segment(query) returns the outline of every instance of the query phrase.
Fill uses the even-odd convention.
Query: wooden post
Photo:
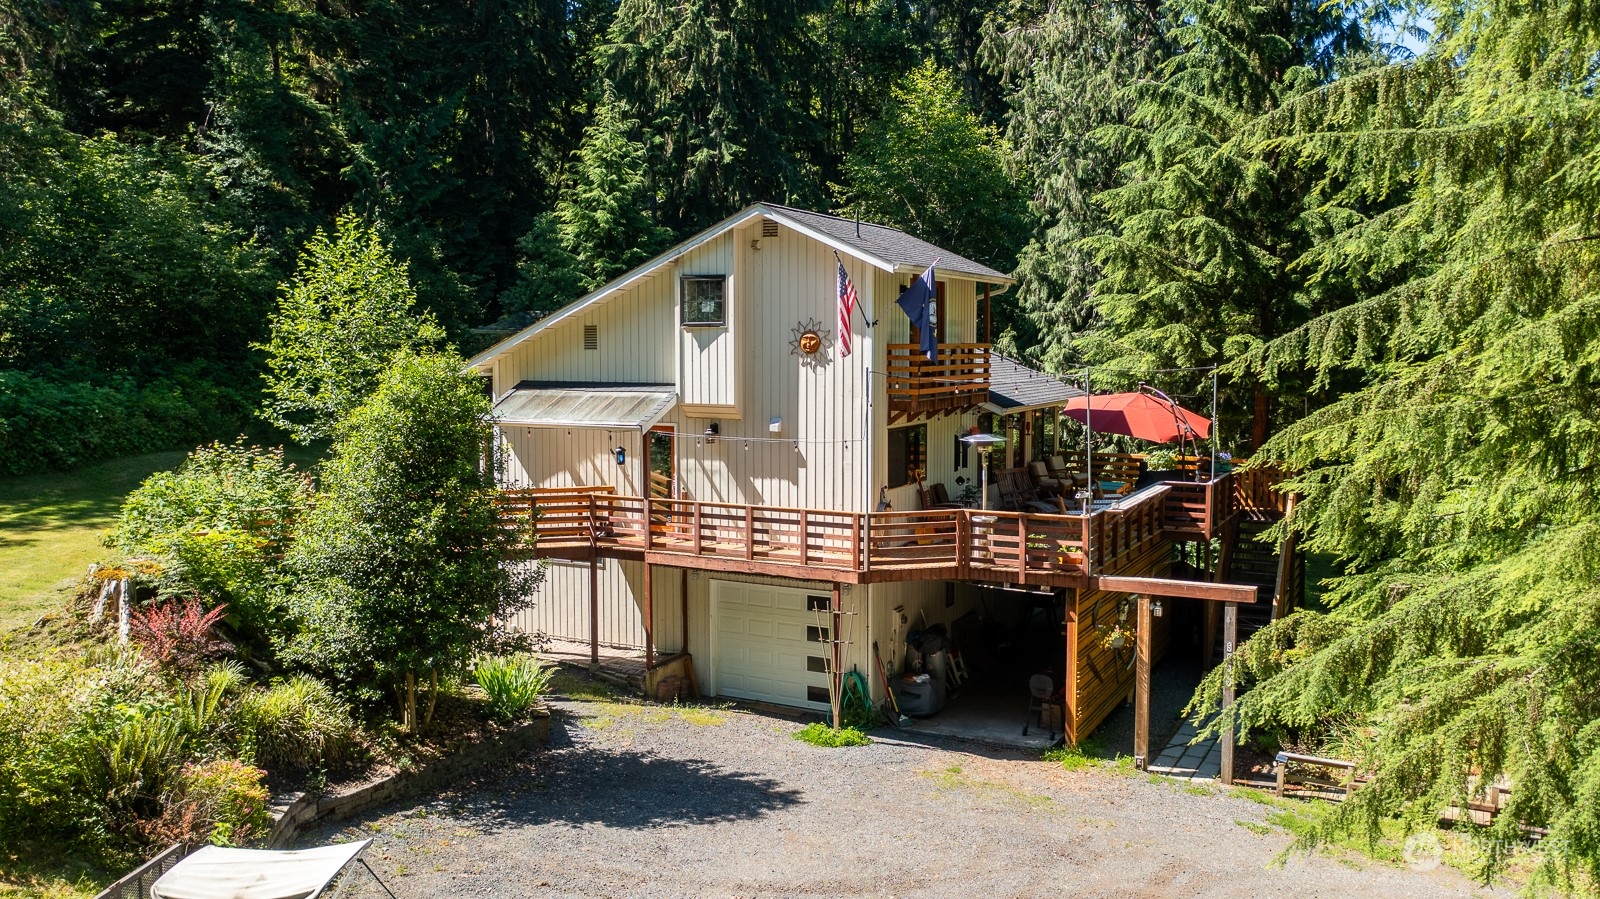
[[[809,510],[803,507],[800,511],[799,525],[800,561],[801,566],[809,566],[810,562],[809,553]]]
[[[646,673],[654,667],[654,642],[653,637],[654,627],[653,584],[653,567],[648,561],[644,563],[644,620],[645,642],[645,661]]]
[[[590,629],[590,654],[592,667],[599,665],[598,627],[599,606],[598,597],[598,554],[592,552],[590,560],[589,575],[589,606],[591,622]]]
[[[697,501],[692,504],[692,525],[693,529],[692,540],[692,550],[694,555],[699,556],[702,552],[702,505]]]
[[[745,511],[744,533],[745,549],[745,560],[752,560],[754,555],[753,505],[745,504]]]
[[[1221,734],[1221,755],[1220,778],[1223,785],[1232,786],[1234,778],[1234,731],[1229,715],[1234,699],[1235,687],[1232,674],[1232,661],[1235,650],[1237,631],[1237,603],[1230,602],[1225,604],[1223,614],[1224,653],[1223,662],[1224,666],[1221,709],[1225,724]]]
[[[830,692],[830,700],[833,728],[838,729],[842,727],[842,692],[843,680],[840,636],[841,608],[841,585],[836,581],[831,584],[830,606],[831,614],[831,639]]]
[[[680,572],[681,637],[680,646],[680,652],[686,655],[690,655],[690,646],[688,642],[689,630],[688,570],[681,567]],[[692,673],[692,663],[690,667]]]
[[[1019,584],[1025,582],[1027,565],[1028,552],[1027,515],[1023,513],[1018,516],[1018,550],[1017,575]]]
[[[1140,593],[1137,597],[1136,670],[1134,742],[1134,765],[1139,770],[1146,770],[1149,764],[1151,660],[1152,646],[1152,616],[1150,595]]]
[[[1077,723],[1076,719],[1077,701],[1078,644],[1079,636],[1078,603],[1083,591],[1073,588],[1070,592],[1072,598],[1066,609],[1065,634],[1065,661],[1062,711],[1064,736],[1069,746],[1077,746]]]

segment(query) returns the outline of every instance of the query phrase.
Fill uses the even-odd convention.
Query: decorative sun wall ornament
[[[824,363],[829,357],[827,350],[831,347],[830,332],[822,329],[821,323],[813,318],[806,321],[798,323],[792,328],[791,355],[799,357],[804,364],[814,367]]]

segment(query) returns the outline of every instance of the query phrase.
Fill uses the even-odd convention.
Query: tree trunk
[[[436,702],[439,690],[439,681],[437,669],[430,669],[429,700],[422,721],[422,728],[426,729],[430,724],[436,707]]]
[[[1252,454],[1257,453],[1268,438],[1268,427],[1269,397],[1263,384],[1258,380],[1254,386],[1254,407],[1252,427]]]
[[[414,673],[408,671],[405,676],[402,704],[402,730],[407,733],[417,733],[416,680]]]

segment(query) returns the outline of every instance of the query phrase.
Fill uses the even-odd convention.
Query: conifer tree
[[[1310,550],[1334,554],[1344,566],[1320,609],[1296,612],[1259,633],[1245,645],[1238,671],[1250,688],[1234,711],[1240,725],[1326,746],[1333,733],[1372,779],[1327,821],[1321,833],[1376,829],[1383,818],[1400,813],[1418,827],[1501,781],[1512,788],[1480,860],[1487,875],[1522,838],[1522,825],[1548,828],[1542,875],[1563,889],[1592,893],[1600,881],[1600,532],[1600,311],[1597,194],[1600,161],[1600,102],[1590,87],[1600,48],[1600,12],[1576,0],[1530,5],[1498,0],[1475,0],[1437,21],[1444,34],[1422,58],[1344,77],[1294,99],[1246,128],[1239,139],[1289,159],[1317,178],[1311,197],[1333,226],[1295,264],[1309,281],[1343,281],[1361,298],[1252,349],[1237,365],[1266,378],[1304,370],[1319,387],[1354,378],[1359,386],[1278,434],[1262,457],[1297,473],[1292,486],[1304,496],[1293,522]],[[1196,712],[1215,706],[1219,675],[1213,675]]]

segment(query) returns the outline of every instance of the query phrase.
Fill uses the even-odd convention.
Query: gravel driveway
[[[442,794],[376,811],[362,819],[304,835],[302,846],[372,836],[368,859],[401,899],[426,897],[619,896],[1295,896],[1465,896],[1486,894],[1449,869],[1418,873],[1347,855],[1296,855],[1274,864],[1291,837],[1267,821],[1275,809],[1247,799],[1172,785],[1102,767],[1070,772],[1026,756],[954,743],[941,746],[884,742],[857,748],[822,750],[789,738],[798,725],[783,719],[734,710],[643,706],[602,701],[558,701],[550,746]],[[382,895],[369,879],[354,894]]]

